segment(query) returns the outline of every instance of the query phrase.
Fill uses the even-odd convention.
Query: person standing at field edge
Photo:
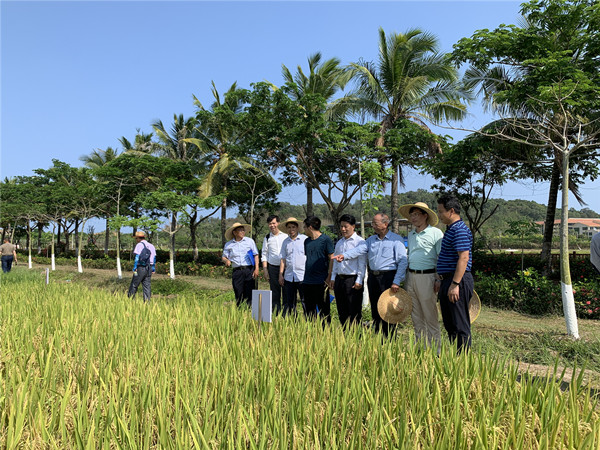
[[[467,352],[471,345],[471,333],[469,307],[469,302],[473,294],[474,282],[471,274],[473,237],[471,232],[460,216],[461,207],[457,199],[452,196],[442,196],[438,201],[437,209],[439,218],[447,227],[446,231],[443,237],[441,248],[437,263],[437,271],[438,283],[436,284],[444,325],[451,342],[456,343],[459,354],[464,348]]]
[[[334,290],[339,317],[340,322],[344,329],[349,325],[360,325],[362,314],[362,306],[364,287],[364,281],[367,262],[367,255],[361,255],[357,258],[341,262],[334,259],[334,263],[329,287]],[[365,240],[355,232],[356,221],[355,217],[349,214],[345,214],[340,217],[339,221],[342,238],[336,243],[334,253],[339,255],[355,247]]]
[[[600,276],[600,231],[592,237],[590,247],[590,259],[591,263]]]
[[[128,293],[128,297],[132,297],[136,295],[139,285],[142,285],[144,301],[149,301],[151,297],[151,275],[155,273],[156,255],[156,250],[154,246],[146,240],[145,232],[141,231],[137,231],[134,236],[137,243],[134,249],[134,253],[135,257],[133,269],[133,276]],[[150,252],[149,257],[146,257],[148,250]]]
[[[0,248],[2,271],[6,273],[10,272],[13,262],[17,264],[16,246],[10,243],[9,239],[5,238],[3,243]]]
[[[270,231],[264,238],[262,247],[261,256],[264,276],[269,283],[272,294],[272,310],[277,315],[281,310],[281,299],[282,287],[279,282],[279,272],[281,260],[281,255],[282,243],[289,235],[279,230],[280,218],[276,215],[270,215],[267,219],[268,226]]]
[[[306,259],[304,243],[308,236],[298,234],[300,231],[300,223],[295,217],[290,217],[280,225],[280,231],[287,230],[288,237],[282,242],[280,257],[279,283],[283,288],[283,317],[292,314],[296,315],[296,307],[298,294],[301,301],[304,301],[302,284],[304,277]]]
[[[406,289],[412,299],[412,311],[411,316],[417,341],[425,341],[427,345],[435,344],[439,352],[440,344],[440,326],[438,316],[436,282],[436,266],[441,247],[443,232],[434,226],[438,223],[438,216],[424,202],[415,202],[417,203],[404,205],[399,208],[399,213],[411,222],[414,227],[408,234],[408,270],[405,283]]]
[[[329,323],[331,322],[329,298],[325,299],[325,289],[330,283],[333,264],[332,258],[334,251],[334,244],[330,237],[320,232],[321,220],[315,216],[309,216],[304,221],[304,227],[305,233],[308,237],[304,243],[306,258],[306,264],[303,284],[304,296],[305,314],[307,318],[317,318],[317,307],[319,316]]]
[[[228,241],[225,245],[222,256],[222,260],[226,266],[233,268],[232,277],[232,284],[235,296],[237,306],[240,307],[245,303],[251,307],[251,301],[252,291],[254,287],[254,280],[258,277],[259,271],[258,250],[254,240],[246,235],[251,233],[251,226],[248,224],[243,224],[236,222],[225,232],[225,236]]]
[[[366,254],[368,262],[368,268],[367,289],[368,289],[374,328],[376,332],[380,332],[386,337],[394,336],[396,324],[390,324],[383,320],[379,314],[377,306],[379,298],[384,291],[390,289],[392,293],[396,293],[400,288],[400,284],[405,278],[408,263],[406,249],[401,236],[389,230],[390,219],[387,214],[378,213],[373,216],[372,225],[375,234],[362,241],[355,247],[331,258],[339,262],[354,259]]]

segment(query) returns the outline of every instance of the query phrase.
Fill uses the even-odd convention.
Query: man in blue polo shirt
[[[471,335],[469,309],[469,302],[473,294],[473,278],[471,273],[473,240],[472,233],[460,217],[461,206],[454,196],[442,196],[438,201],[438,217],[447,227],[442,240],[442,244],[437,263],[438,280],[436,284],[444,325],[451,342],[456,343],[459,354],[463,349],[468,350],[471,344]]]

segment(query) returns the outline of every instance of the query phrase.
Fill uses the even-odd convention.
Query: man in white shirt
[[[357,258],[345,260],[341,262],[334,260],[331,280],[329,283],[329,287],[334,289],[337,308],[340,322],[345,329],[349,320],[349,325],[356,324],[360,324],[362,316],[362,305],[364,286],[364,282],[367,260],[367,254],[361,254]],[[364,239],[356,234],[355,230],[356,220],[354,216],[347,214],[340,216],[340,229],[343,237],[336,243],[334,255],[340,255],[347,251],[356,247]]]
[[[269,283],[272,294],[272,308],[274,313],[277,314],[281,311],[281,297],[282,287],[279,283],[279,272],[281,260],[280,255],[283,241],[289,236],[287,234],[279,230],[280,220],[277,215],[270,215],[267,219],[268,226],[270,231],[265,237],[263,241],[261,254],[263,271],[265,278]]]
[[[286,230],[288,234],[282,245],[279,275],[279,282],[283,289],[283,315],[285,316],[291,313],[296,313],[297,295],[300,294],[300,300],[303,301],[304,296],[302,283],[304,279],[306,259],[304,243],[308,236],[299,234],[301,222],[292,216],[280,225],[280,230]]]

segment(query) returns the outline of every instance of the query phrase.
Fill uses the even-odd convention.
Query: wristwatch
[[[460,282],[455,282],[457,281],[452,280],[451,284],[454,285],[459,286]]]

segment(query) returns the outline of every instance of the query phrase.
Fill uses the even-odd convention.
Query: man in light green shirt
[[[398,209],[400,214],[411,222],[415,228],[408,234],[408,271],[405,283],[407,292],[411,295],[413,306],[411,315],[417,341],[425,340],[428,345],[435,343],[439,351],[440,341],[440,329],[437,305],[437,291],[439,287],[436,278],[436,269],[437,259],[440,252],[443,235],[442,231],[434,227],[438,222],[438,216],[423,202],[404,205]]]

